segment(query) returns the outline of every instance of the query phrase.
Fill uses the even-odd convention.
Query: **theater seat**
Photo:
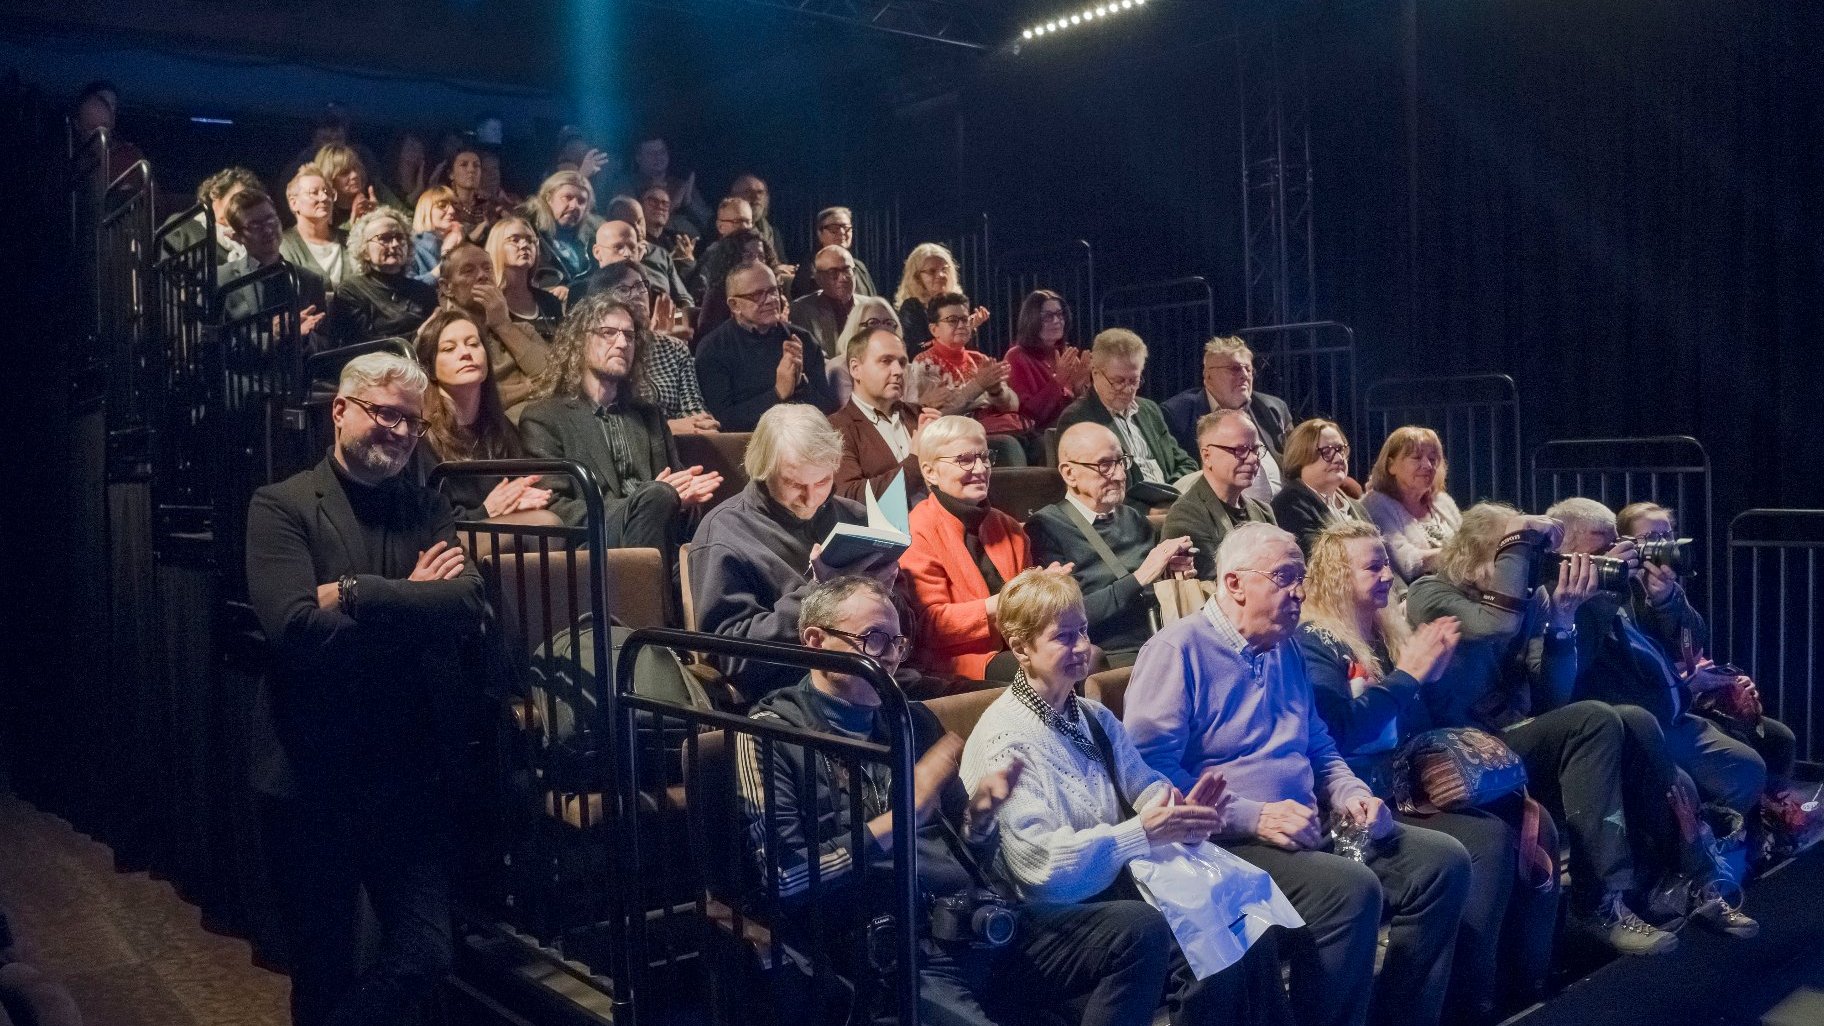
[[[1103,671],[1093,674],[1084,682],[1083,695],[1105,706],[1118,718],[1122,717],[1124,706],[1124,694],[1132,674],[1132,666]]]
[[[1006,691],[1004,687],[981,690],[945,696],[928,700],[923,703],[927,709],[934,713],[947,731],[954,733],[966,740],[989,705]]]
[[[595,562],[588,550],[556,550],[541,554],[535,551],[499,553],[483,563],[498,566],[500,613],[511,635],[521,641],[529,652],[586,611],[589,601],[587,575]],[[607,611],[612,619],[630,628],[670,626],[669,576],[659,550],[650,548],[608,549],[601,562]]]
[[[694,762],[687,748],[683,754],[688,831],[703,874],[708,919],[720,932],[764,962],[770,955],[772,936],[767,926],[739,914],[753,904],[746,899],[757,872],[752,863],[746,827],[735,782],[733,739],[727,730],[713,730],[698,734]]]
[[[743,490],[749,482],[744,466],[744,456],[752,433],[734,432],[711,432],[702,434],[682,435],[673,436],[684,467],[700,466],[706,471],[722,473],[723,481],[706,509],[711,508]]]
[[[1066,494],[1062,478],[1055,469],[1042,467],[1009,467],[994,470],[990,478],[988,500],[990,505],[1023,523],[1039,508],[1062,500]]]

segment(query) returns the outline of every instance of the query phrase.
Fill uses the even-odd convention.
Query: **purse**
[[[1474,727],[1446,727],[1423,732],[1411,738],[1396,754],[1393,773],[1395,806],[1409,815],[1474,808],[1525,788],[1527,778],[1524,763],[1502,740]]]

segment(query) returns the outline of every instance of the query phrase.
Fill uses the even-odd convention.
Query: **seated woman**
[[[433,385],[424,398],[427,430],[414,455],[426,474],[439,463],[469,460],[522,458],[525,454],[517,432],[505,415],[493,378],[481,326],[467,310],[447,305],[431,316],[416,334],[416,358]],[[545,510],[553,493],[537,486],[537,475],[511,478],[454,477],[444,489],[460,520],[484,519]],[[544,521],[555,525],[559,520],[551,514]]]
[[[381,206],[403,211],[403,206],[385,185],[375,183],[358,151],[346,145],[331,143],[320,148],[311,162],[321,170],[335,192],[335,223],[352,231],[353,223],[363,215]]]
[[[1314,417],[1298,425],[1288,436],[1281,459],[1283,486],[1271,503],[1277,525],[1293,534],[1308,558],[1317,535],[1329,525],[1346,522],[1370,523],[1366,509],[1342,489],[1348,477],[1349,444],[1338,423]]]
[[[947,292],[931,298],[923,315],[931,334],[931,344],[914,358],[908,372],[908,392],[914,404],[974,418],[983,425],[995,463],[1004,466],[1023,466],[1027,463],[1024,439],[1029,435],[1028,422],[1019,411],[1019,398],[1007,384],[1008,365],[974,348],[976,325],[969,312],[969,300],[959,292]]]
[[[1298,637],[1320,714],[1350,768],[1384,800],[1393,803],[1393,763],[1398,746],[1430,725],[1418,697],[1421,686],[1436,683],[1448,667],[1459,637],[1457,620],[1445,616],[1413,631],[1387,607],[1395,581],[1385,543],[1372,524],[1346,519],[1318,530],[1308,547],[1306,594]],[[1466,1024],[1495,1022],[1497,1008],[1511,1011],[1538,999],[1549,971],[1558,900],[1555,831],[1544,821],[1533,840],[1524,838],[1526,806],[1518,793],[1484,807],[1422,815],[1398,814],[1402,822],[1447,833],[1463,843],[1471,855],[1470,887],[1461,920],[1446,1006],[1445,1021]],[[1521,859],[1523,842],[1543,860],[1529,864]],[[1504,968],[1497,986],[1497,953]]]
[[[507,417],[515,423],[532,393],[534,379],[550,364],[553,346],[528,325],[511,319],[503,292],[493,281],[493,264],[482,249],[464,241],[444,258],[438,291],[444,302],[465,309],[482,328],[494,377]]]
[[[1445,490],[1447,465],[1438,435],[1430,428],[1407,425],[1396,430],[1387,438],[1371,470],[1368,489],[1361,503],[1388,542],[1397,574],[1408,583],[1435,570],[1442,546],[1454,535],[1461,520],[1460,509]]]
[[[922,670],[999,681],[1011,680],[1018,664],[992,623],[1003,584],[1030,564],[1030,546],[1022,525],[986,502],[992,465],[982,424],[970,418],[952,415],[939,418],[921,430],[918,446],[921,471],[931,494],[910,511],[911,546],[899,559],[900,569],[907,575],[917,609],[920,645],[913,658]]]
[[[958,262],[947,248],[937,243],[921,243],[913,248],[906,260],[897,292],[893,300],[904,332],[909,357],[916,358],[931,341],[931,331],[926,319],[927,305],[932,298],[961,288],[962,277]],[[986,308],[978,307],[970,315],[972,327],[978,328],[990,317]]]
[[[1019,410],[1029,422],[1034,439],[1054,425],[1062,411],[1089,388],[1092,374],[1087,352],[1068,343],[1069,315],[1063,296],[1046,288],[1031,292],[1022,303],[1016,325],[1014,341],[1005,358],[1009,368],[1009,384],[1019,399]],[[1042,460],[1035,458],[1030,461],[1037,466]]]
[[[509,317],[516,323],[529,325],[548,342],[553,340],[564,313],[564,303],[555,294],[532,285],[532,276],[538,264],[539,250],[538,235],[530,223],[517,215],[498,220],[488,231],[485,250],[494,268],[494,279],[506,299]]]
[[[1157,935],[1163,919],[1139,894],[1128,864],[1161,846],[1204,841],[1218,828],[1226,797],[1220,774],[1207,772],[1186,796],[1147,764],[1128,739],[1120,720],[1098,703],[1074,694],[1090,670],[1092,651],[1081,593],[1068,574],[1028,569],[1008,583],[995,615],[999,632],[1009,643],[1019,666],[1010,687],[986,709],[965,744],[959,771],[966,789],[1012,765],[1020,768],[996,814],[1001,843],[994,864],[1036,916],[1096,910],[1083,932],[1085,955],[1143,932]],[[1220,972],[1196,982],[1175,942],[1169,944],[1169,1005],[1179,1026],[1290,1024],[1293,1014],[1281,980],[1275,926],[1302,926],[1263,871],[1237,865],[1237,872],[1211,900],[1216,921],[1235,924],[1244,953]],[[1137,1021],[1109,1016],[1084,1022]]]
[[[433,186],[419,195],[413,218],[413,253],[409,273],[418,280],[435,284],[439,265],[443,257],[464,240],[463,225],[457,217],[452,193],[446,186]]]
[[[437,289],[408,275],[410,225],[403,213],[388,207],[376,207],[357,219],[349,231],[347,242],[348,261],[352,271],[335,287],[320,333],[338,346],[391,337],[409,338],[438,305]]]

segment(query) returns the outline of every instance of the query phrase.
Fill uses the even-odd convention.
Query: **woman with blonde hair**
[[[554,338],[564,313],[564,304],[557,296],[532,284],[532,277],[538,263],[540,249],[538,235],[528,220],[518,216],[509,216],[496,221],[488,231],[485,249],[493,267],[494,279],[506,300],[509,315],[514,322],[530,325],[548,342]]]
[[[410,272],[413,278],[435,284],[439,264],[449,252],[464,241],[463,226],[456,214],[453,194],[447,186],[432,186],[421,193],[416,205],[412,224],[413,238],[413,256]]]
[[[894,300],[905,335],[909,358],[914,358],[932,340],[926,305],[933,297],[960,290],[961,269],[951,252],[942,244],[926,242],[915,246],[907,258]],[[971,327],[977,329],[990,317],[986,307],[978,306],[971,315]]]
[[[1462,519],[1458,506],[1445,490],[1447,465],[1438,434],[1430,428],[1412,425],[1400,427],[1389,435],[1374,463],[1362,504],[1389,544],[1397,574],[1408,583],[1435,570],[1443,546],[1455,534]]]
[[[1349,443],[1340,426],[1334,421],[1314,417],[1299,424],[1287,437],[1281,460],[1283,484],[1271,503],[1277,525],[1293,534],[1308,557],[1317,534],[1331,524],[1346,522],[1370,523],[1370,516],[1360,501],[1350,497],[1343,489],[1348,477]]]
[[[401,204],[388,188],[373,181],[364,162],[355,149],[346,145],[331,143],[320,148],[311,162],[321,171],[335,191],[336,222],[346,229],[364,214],[380,206],[400,208]]]

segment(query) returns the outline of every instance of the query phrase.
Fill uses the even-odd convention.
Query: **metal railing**
[[[1389,435],[1400,426],[1415,425],[1431,428],[1439,434],[1450,467],[1449,487],[1453,495],[1471,502],[1489,498],[1518,505],[1524,501],[1522,486],[1522,439],[1518,393],[1513,379],[1500,373],[1446,377],[1380,380],[1365,388],[1363,403],[1363,435],[1356,446],[1358,472],[1365,472]]]
[[[1341,423],[1352,438],[1361,434],[1357,390],[1357,353],[1354,329],[1340,322],[1327,320],[1241,328],[1232,333],[1249,342],[1256,355],[1258,389],[1285,400],[1296,421],[1321,416]]]
[[[153,239],[154,189],[150,165],[141,159],[116,177],[107,187],[108,207],[97,223],[94,241],[95,277],[95,322],[98,342],[108,370],[107,399],[116,418],[111,429],[144,423],[141,399],[144,394],[145,340],[149,328],[147,315],[148,273]]]
[[[870,766],[887,768],[886,809],[912,809],[913,739],[908,701],[879,662],[857,654],[685,631],[641,629],[627,639],[616,675],[616,715],[624,738],[640,727],[675,722],[684,737],[681,789],[651,775],[630,745],[621,748],[620,798],[621,877],[642,903],[627,911],[628,960],[636,972],[652,972],[707,954],[711,1022],[769,1021],[744,982],[757,979],[772,991],[771,1022],[819,1021],[814,1010],[870,994],[861,943],[841,914],[868,892],[867,875],[879,872],[862,856],[825,862],[824,845],[846,836],[854,853],[867,852],[866,821],[886,810],[868,807],[870,786],[844,786],[844,781],[870,781]],[[635,694],[633,660],[642,649],[655,647],[839,673],[867,681],[879,695],[888,744],[882,745]],[[893,965],[885,985],[899,1024],[917,1025],[917,879],[913,817],[892,816],[890,906]],[[681,909],[666,902],[677,893],[690,893],[692,902]],[[833,816],[835,833],[825,837],[825,812]],[[781,779],[790,782],[790,797],[781,794]],[[847,1021],[872,1021],[856,1011]],[[795,751],[796,767],[782,760]]]
[[[1087,241],[1078,239],[1063,244],[1004,252],[996,256],[987,299],[972,293],[973,299],[988,306],[994,315],[984,326],[978,347],[993,355],[1001,355],[1013,337],[1013,321],[1025,297],[1033,290],[1043,288],[1059,292],[1089,322],[1078,326],[1084,334],[1093,335],[1100,327],[1089,314],[1097,309],[1093,249]]]
[[[1146,392],[1150,397],[1161,401],[1201,383],[1201,348],[1214,333],[1214,300],[1212,286],[1201,276],[1188,276],[1106,290],[1099,298],[1094,324],[1099,329],[1122,327],[1136,331],[1148,345]]]
[[[1728,611],[1727,656],[1756,680],[1768,713],[1793,729],[1798,738],[1798,758],[1816,764],[1824,747],[1824,708],[1820,708],[1819,656],[1824,646],[1824,617],[1820,616],[1819,601],[1824,598],[1824,509],[1751,509],[1736,516],[1727,528]]]
[[[1677,516],[1680,534],[1692,537],[1700,549],[1701,579],[1686,584],[1689,591],[1700,593],[1707,621],[1714,625],[1717,599],[1714,502],[1710,459],[1703,445],[1690,436],[1653,436],[1634,438],[1603,438],[1552,440],[1534,448],[1530,458],[1531,511],[1540,512],[1566,497],[1590,497],[1615,511],[1637,501],[1650,501],[1671,508]]]
[[[213,386],[213,369],[206,350],[210,325],[214,324],[218,258],[213,213],[208,204],[198,204],[164,223],[156,232],[153,241],[153,326],[147,349],[156,391],[148,394],[148,401],[158,403],[158,411],[149,417],[158,434],[157,475],[159,506],[208,508],[209,461],[213,458],[206,425]],[[189,227],[200,216],[201,233]]]

